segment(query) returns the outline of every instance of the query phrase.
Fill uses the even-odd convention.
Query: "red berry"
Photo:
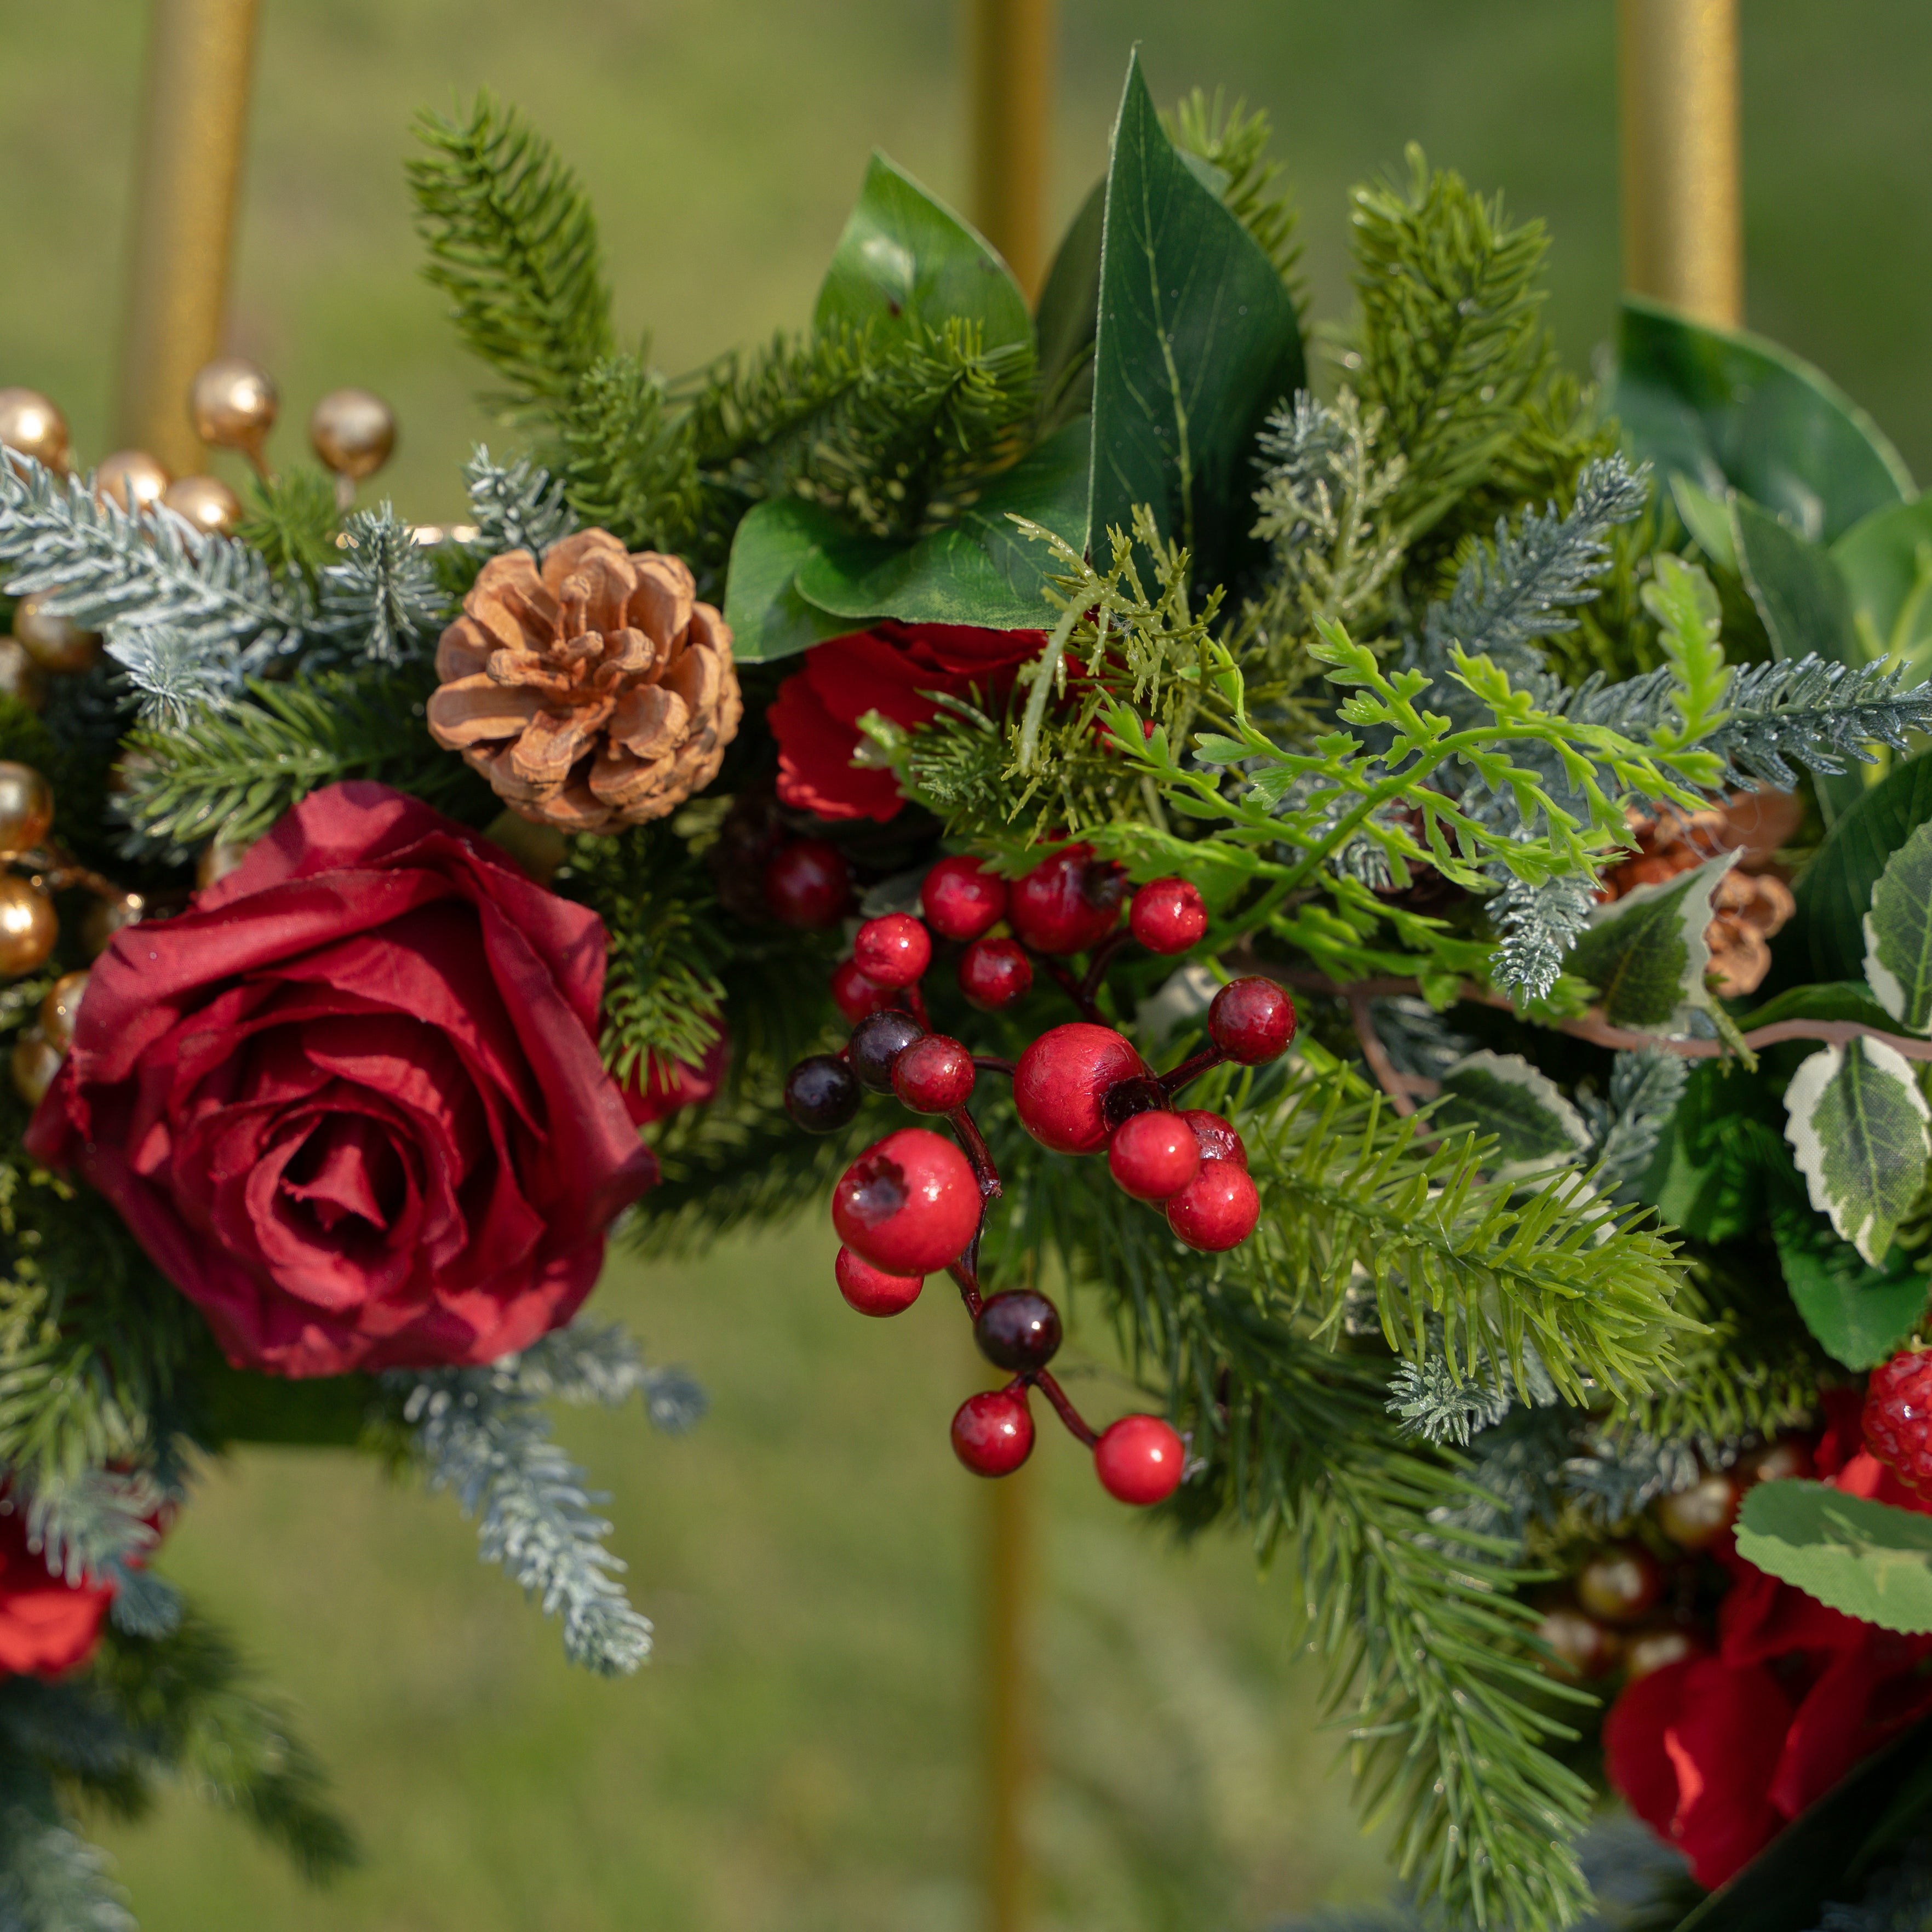
[[[891,914],[864,922],[855,936],[854,958],[860,971],[874,983],[897,990],[916,983],[931,962],[931,938],[920,921],[905,914]]]
[[[970,1164],[953,1142],[925,1128],[899,1129],[867,1150],[846,1170],[834,1190],[832,1222],[842,1241],[862,1259],[890,1274],[904,1275],[932,1274],[958,1258],[979,1226],[982,1201]]]
[[[1172,1229],[1185,1244],[1201,1252],[1219,1252],[1238,1246],[1252,1231],[1258,1219],[1259,1196],[1246,1169],[1228,1160],[1204,1160],[1195,1178],[1166,1203],[1166,1216]]]
[[[1892,1468],[1906,1485],[1932,1495],[1932,1352],[1907,1352],[1898,1354],[1871,1372],[1863,1412],[1863,1430],[1866,1446],[1876,1459]]]
[[[1296,1029],[1296,1013],[1292,999],[1276,982],[1261,976],[1248,976],[1229,982],[1216,996],[1208,1010],[1208,1030],[1216,1046],[1238,1063],[1251,1066],[1278,1059],[1292,1042]]]
[[[956,1412],[951,1426],[952,1444],[960,1461],[970,1471],[982,1476],[998,1477],[1010,1474],[1026,1461],[1034,1444],[1034,1426],[1024,1390],[1003,1389],[982,1392],[970,1397]]]
[[[970,1052],[958,1040],[941,1035],[928,1035],[905,1048],[892,1063],[892,1088],[903,1103],[916,1112],[930,1114],[946,1114],[964,1104],[973,1092],[976,1076]]]
[[[959,941],[977,939],[1006,914],[1009,890],[1005,880],[985,871],[971,858],[959,855],[942,860],[928,872],[922,887],[922,907],[928,923],[944,938]]]
[[[902,1312],[917,1298],[923,1286],[923,1276],[893,1274],[877,1268],[842,1246],[835,1261],[835,1276],[842,1297],[854,1310],[868,1316],[886,1317]]]
[[[969,946],[959,961],[957,978],[962,992],[970,1003],[984,1011],[997,1012],[1015,1005],[1030,992],[1033,980],[1032,965],[1018,943],[1007,938],[982,938]]]
[[[1096,861],[1091,847],[1082,843],[1068,847],[1013,884],[1010,890],[1007,916],[1015,932],[1024,944],[1045,954],[1065,955],[1088,950],[1106,936],[1117,924],[1127,887],[1124,869],[1110,862]]]
[[[1206,932],[1209,917],[1199,892],[1191,882],[1176,878],[1154,880],[1141,886],[1134,896],[1130,910],[1130,926],[1133,938],[1152,952],[1164,955],[1182,952],[1197,944]]]
[[[1096,1474],[1104,1489],[1118,1501],[1138,1506],[1150,1505],[1166,1499],[1178,1486],[1184,1472],[1184,1446],[1178,1433],[1164,1419],[1138,1413],[1118,1419],[1102,1433],[1094,1450]]]
[[[848,958],[840,962],[833,970],[830,987],[835,1003],[848,1023],[855,1024],[868,1014],[882,1009],[892,1001],[892,991],[870,980],[860,969],[855,960]]]
[[[822,839],[800,839],[784,846],[766,863],[763,877],[765,900],[772,915],[785,924],[809,931],[834,926],[854,904],[852,880],[844,856],[836,847]]]
[[[1190,1124],[1175,1112],[1160,1109],[1136,1114],[1124,1122],[1114,1132],[1108,1144],[1108,1166],[1114,1180],[1126,1194],[1144,1202],[1162,1202],[1176,1194],[1194,1179],[1201,1164],[1201,1150]]]
[[[898,1055],[923,1036],[924,1029],[909,1015],[897,1009],[883,1009],[858,1022],[848,1040],[847,1052],[850,1066],[861,1085],[872,1091],[883,1094],[892,1091],[892,1070]]]
[[[1106,1144],[1111,1127],[1102,1109],[1108,1090],[1120,1082],[1148,1076],[1149,1071],[1126,1038],[1112,1028],[1085,1022],[1071,1022],[1053,1028],[1028,1046],[1019,1060],[1014,1076],[1014,1102],[1023,1126],[1040,1143],[1055,1151],[1071,1154],[1094,1153]]]
[[[1204,1109],[1182,1109],[1180,1113],[1194,1132],[1203,1160],[1230,1160],[1245,1170],[1249,1164],[1245,1147],[1239,1133],[1225,1118]]]

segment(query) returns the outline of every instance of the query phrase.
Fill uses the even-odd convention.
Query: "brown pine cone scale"
[[[521,816],[571,831],[606,832],[662,817],[712,782],[742,716],[729,629],[715,608],[695,600],[693,576],[680,559],[654,553],[629,554],[610,532],[591,529],[553,545],[539,568],[530,551],[516,550],[489,560],[439,643],[436,663],[441,685],[428,704],[429,730],[438,743],[461,754]]]

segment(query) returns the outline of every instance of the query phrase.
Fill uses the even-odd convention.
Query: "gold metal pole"
[[[189,422],[188,394],[194,372],[220,352],[258,0],[153,0],[144,110],[137,162],[128,289],[116,418],[119,446],[146,449],[177,476],[201,468],[204,452]]]
[[[984,1881],[988,1932],[1022,1932],[1029,1916],[1030,1875],[1024,1825],[1035,1762],[1028,1615],[1034,1592],[1033,1519],[1038,1478],[1030,1467],[986,1484],[984,1524]],[[1046,221],[1056,10],[1054,0],[967,0],[972,216],[1030,297],[1037,292],[1048,266]]]
[[[1668,303],[1706,322],[1736,328],[1744,319],[1737,0],[1618,0],[1624,281],[1630,291]]]

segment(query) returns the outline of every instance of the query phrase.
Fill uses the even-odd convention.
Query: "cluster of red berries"
[[[1932,1349],[1901,1352],[1873,1371],[1869,1378],[1862,1415],[1862,1430],[1866,1446],[1876,1460],[1888,1466],[1909,1487],[1932,1497]]]
[[[1027,1460],[1034,1438],[1028,1391],[1038,1389],[1076,1437],[1093,1448],[1101,1483],[1120,1500],[1148,1504],[1171,1495],[1183,1475],[1184,1447],[1170,1424],[1153,1415],[1128,1415],[1098,1436],[1082,1420],[1048,1368],[1062,1338],[1060,1317],[1049,1300],[1028,1289],[981,1298],[977,1258],[985,1214],[1000,1182],[968,1106],[982,1072],[1010,1076],[1020,1123],[1045,1148],[1068,1154],[1106,1153],[1112,1178],[1133,1198],[1162,1205],[1174,1233],[1197,1250],[1224,1251],[1252,1233],[1260,1207],[1240,1136],[1220,1115],[1172,1106],[1181,1086],[1216,1064],[1263,1064],[1286,1051],[1296,1027],[1293,1003],[1273,980],[1242,978],[1221,988],[1208,1013],[1210,1045],[1166,1076],[1155,1076],[1123,1034],[1100,1022],[1094,998],[1108,964],[1130,936],[1161,955],[1186,952],[1206,933],[1208,914],[1196,889],[1182,879],[1156,880],[1130,896],[1124,872],[1076,844],[1010,884],[964,857],[942,860],[922,882],[922,919],[898,912],[866,921],[833,979],[833,998],[854,1028],[844,1052],[811,1056],[791,1070],[784,1097],[794,1120],[809,1131],[832,1132],[852,1120],[866,1091],[893,1094],[913,1112],[946,1118],[956,1140],[916,1126],[890,1132],[848,1167],[833,1193],[838,1286],[849,1304],[868,1316],[898,1314],[919,1295],[926,1275],[945,1269],[958,1282],[982,1354],[1013,1380],[968,1399],[953,1418],[952,1444],[965,1466],[983,1475],[1005,1475]],[[1030,991],[1036,963],[1070,992],[1086,1018],[1050,1028],[1010,1064],[931,1030],[920,983],[932,966],[934,934],[964,945],[956,968],[961,992],[982,1010],[1004,1011]],[[787,889],[806,872],[800,841],[772,861]],[[1078,980],[1064,962],[1080,952],[1089,962]]]

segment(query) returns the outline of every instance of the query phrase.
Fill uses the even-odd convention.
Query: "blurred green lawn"
[[[371,1854],[367,1869],[332,1894],[307,1894],[234,1826],[182,1798],[148,1825],[107,1833],[148,1932],[353,1927],[382,1932],[662,1926],[686,1932],[948,1932],[975,1924],[974,1657],[981,1492],[950,1464],[945,1419],[979,1373],[944,1296],[890,1325],[850,1317],[829,1283],[830,1239],[818,1228],[726,1250],[702,1268],[614,1271],[599,1302],[706,1381],[716,1407],[696,1436],[668,1442],[632,1416],[568,1418],[566,1434],[615,1492],[616,1541],[662,1637],[656,1664],[616,1686],[568,1670],[554,1630],[473,1560],[473,1539],[447,1500],[392,1489],[350,1457],[256,1452],[215,1472],[168,1546],[168,1571],[219,1610],[302,1708]],[[600,208],[621,318],[674,370],[801,317],[874,144],[956,197],[963,182],[957,25],[950,0],[266,0],[232,338],[283,382],[286,461],[321,390],[362,382],[396,404],[404,441],[381,488],[426,520],[456,509],[455,465],[486,424],[416,262],[399,172],[411,114],[485,83],[525,106],[581,170]],[[1232,1545],[1176,1553],[1100,1496],[1072,1445],[1053,1435],[1039,1452],[1046,1771],[1035,1818],[1044,1926],[1128,1932],[1258,1928],[1300,1903],[1377,1889],[1374,1849],[1355,1836],[1287,1636],[1286,1580],[1263,1584]],[[1586,362],[1607,335],[1616,284],[1612,7],[1521,1],[1066,1],[1056,203],[1068,213],[1098,171],[1126,49],[1138,38],[1158,94],[1220,82],[1270,107],[1301,201],[1318,314],[1346,308],[1347,184],[1399,160],[1408,138],[1553,226],[1552,320],[1572,358]],[[1850,10],[1756,0],[1744,9],[1749,302],[1752,322],[1823,364],[1932,474],[1932,169],[1927,166],[1932,24],[1921,0],[1872,0]],[[44,388],[68,410],[85,460],[104,453],[144,8],[133,0],[8,8],[0,22],[0,380]]]

